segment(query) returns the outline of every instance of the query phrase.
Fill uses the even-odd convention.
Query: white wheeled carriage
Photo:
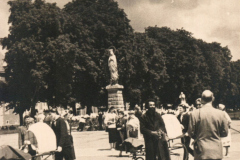
[[[186,160],[189,158],[185,157],[184,156],[184,151],[187,156],[188,154],[188,152],[186,146],[181,142],[181,138],[185,136],[183,135],[182,130],[182,126],[176,116],[172,114],[166,114],[162,116],[162,117],[164,121],[167,132],[167,133],[169,140],[168,139],[169,148],[171,159],[172,160]]]
[[[31,125],[30,126],[25,136],[25,143],[20,150],[7,145],[0,146],[0,159],[6,159],[25,160],[38,159],[36,160],[43,159],[49,159],[49,160],[54,158],[54,154],[56,150],[56,138],[55,134],[51,128],[47,124],[40,122]],[[29,154],[29,151],[34,151],[30,153],[36,153],[34,154]],[[34,144],[31,143],[35,142],[34,143]]]
[[[55,134],[51,127],[45,123],[39,122],[34,124],[33,124],[27,129],[33,133],[37,140],[38,147],[37,148],[37,154],[33,156],[35,157],[39,157],[42,159],[53,159],[54,156],[52,156],[54,153],[57,147],[56,138]]]

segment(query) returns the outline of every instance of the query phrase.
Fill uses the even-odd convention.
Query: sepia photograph
[[[1,0],[0,11],[0,140],[0,160],[239,160],[240,154],[240,0],[234,0],[57,0]]]

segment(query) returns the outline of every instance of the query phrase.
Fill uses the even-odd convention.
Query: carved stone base
[[[124,110],[124,105],[122,91],[124,87],[122,85],[116,84],[114,85],[110,85],[106,86],[106,88],[108,91],[108,108],[112,107],[113,105],[115,108],[122,109]]]

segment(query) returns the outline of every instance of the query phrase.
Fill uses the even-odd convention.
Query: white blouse
[[[105,119],[104,122],[108,127],[109,128],[116,128],[116,114],[114,113],[108,113],[105,115]]]

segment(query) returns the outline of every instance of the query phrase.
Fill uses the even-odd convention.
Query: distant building
[[[86,115],[87,113],[87,107],[85,106],[81,106],[81,104],[80,103],[76,103],[75,105],[76,109],[76,115]],[[92,113],[98,114],[99,109],[98,108],[98,107],[93,106],[91,107]]]
[[[6,109],[7,104],[5,103],[6,104],[1,104],[0,107],[0,126],[6,126],[17,125],[21,124],[19,122],[19,115],[17,115],[13,113],[13,109],[7,110]],[[6,66],[6,64],[3,60],[4,56],[0,53],[1,54],[0,57],[0,81],[5,82],[5,75],[4,68],[2,67]]]
[[[1,55],[1,52],[0,55],[0,81],[5,81],[5,75],[4,66],[6,66],[6,62],[3,61],[4,56]]]
[[[0,70],[0,81],[5,81],[5,77],[4,72]]]
[[[13,109],[7,110],[6,109],[6,105],[8,104],[3,104],[1,105],[0,106],[0,126],[7,126],[16,125],[20,125],[19,119],[19,115],[17,113],[17,116],[14,112],[13,114]]]
[[[75,108],[76,106],[76,115],[86,115],[87,113],[87,107],[83,106],[82,107],[80,103],[76,103]]]

